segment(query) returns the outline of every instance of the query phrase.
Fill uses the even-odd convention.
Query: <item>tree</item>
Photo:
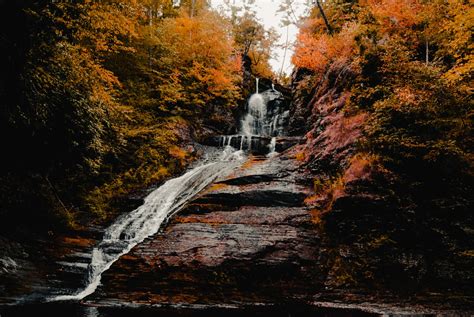
[[[216,98],[228,98],[232,99],[239,93],[236,84],[239,78],[240,61],[234,54],[232,43],[228,36],[230,26],[221,18],[214,13],[209,11],[192,18],[182,15],[176,18],[165,20],[159,30],[158,37],[160,41],[160,68],[171,72],[171,81],[166,73],[159,88],[161,97],[170,104],[192,109],[197,106],[204,106]]]
[[[316,4],[321,15],[327,28],[329,34],[332,34],[333,32],[333,30],[328,20],[321,4],[319,0],[315,0]]]
[[[274,77],[273,72],[269,64],[269,61],[272,56],[272,51],[274,43],[278,40],[278,35],[274,29],[266,30],[262,24],[257,19],[255,13],[245,12],[242,16],[234,16],[232,22],[233,28],[232,30],[237,48],[244,59],[249,58],[251,63],[250,67],[252,71],[256,76],[269,78]]]

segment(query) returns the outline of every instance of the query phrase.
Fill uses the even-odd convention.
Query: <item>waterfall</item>
[[[245,108],[240,118],[240,128],[237,135],[220,136],[218,144],[222,147],[230,146],[242,150],[250,151],[255,154],[264,154],[275,151],[275,144],[279,141],[277,137],[284,136],[289,119],[288,103],[285,99],[283,94],[275,89],[275,84],[271,83],[271,88],[260,92],[260,79],[255,77],[255,93],[249,97]]]
[[[281,122],[283,117],[284,112],[281,106],[281,93],[274,89],[274,87],[261,93],[256,93],[251,95],[247,103],[246,113],[242,117],[240,131],[241,135],[250,136],[248,135],[265,137],[272,136],[279,136],[283,129],[282,125],[286,122]]]
[[[221,156],[213,159],[190,170],[182,176],[169,180],[146,197],[143,205],[116,220],[111,226],[106,229],[103,239],[93,250],[91,262],[88,268],[88,279],[86,287],[74,295],[61,295],[50,299],[50,301],[79,300],[95,292],[100,283],[102,274],[110,268],[112,264],[138,244],[147,238],[157,233],[164,221],[173,214],[180,210],[186,203],[219,177],[225,175],[241,165],[243,158],[242,151],[236,151],[227,146]],[[230,145],[231,136],[226,143]]]
[[[278,113],[274,118],[274,119],[271,126],[271,134],[272,136],[276,134],[278,134],[277,126],[278,124],[278,120],[280,115]]]
[[[272,137],[271,141],[269,145],[269,153],[266,155],[270,157],[274,155],[275,155],[276,151],[276,137]]]
[[[266,103],[261,94],[256,93],[251,96],[248,102],[248,109],[247,113],[243,119],[241,123],[241,132],[245,135],[265,135],[264,126],[267,113]]]

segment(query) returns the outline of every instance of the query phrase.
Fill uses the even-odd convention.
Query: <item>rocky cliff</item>
[[[370,288],[374,293],[387,291],[412,295],[429,292],[471,295],[474,275],[473,238],[472,195],[458,196],[443,193],[438,184],[412,178],[394,166],[383,162],[383,158],[372,153],[366,146],[370,139],[366,132],[367,126],[374,117],[366,111],[347,106],[351,97],[355,75],[345,67],[332,64],[322,77],[317,77],[306,71],[298,70],[294,75],[293,89],[294,93],[292,125],[290,129],[293,133],[305,133],[307,142],[298,149],[300,158],[305,162],[301,165],[313,176],[313,193],[306,201],[321,229],[320,236],[328,248],[326,267],[329,271],[326,283],[336,288],[343,287]],[[446,192],[450,189],[447,180],[444,185]],[[466,185],[461,182],[457,186],[463,189]]]
[[[271,304],[309,299],[319,284],[318,280],[323,276],[317,266],[319,239],[308,210],[304,205],[304,200],[309,192],[292,161],[282,157],[274,160],[251,159],[231,176],[216,183],[171,220],[161,232],[135,248],[103,276],[103,285],[95,298],[101,300],[130,300],[142,303],[193,304],[212,305],[230,305]]]

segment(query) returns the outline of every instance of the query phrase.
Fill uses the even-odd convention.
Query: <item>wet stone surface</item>
[[[210,304],[215,303],[259,303],[292,302],[301,300],[314,292],[322,275],[317,266],[319,242],[318,233],[304,204],[309,189],[297,182],[298,175],[289,172],[291,165],[294,171],[295,164],[277,156],[270,159],[253,157],[231,176],[217,182],[191,202],[186,208],[172,218],[160,233],[146,240],[120,259],[102,277],[103,284],[93,297],[97,300],[105,300],[126,298],[137,302],[184,303]]]

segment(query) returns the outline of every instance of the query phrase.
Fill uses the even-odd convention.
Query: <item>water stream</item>
[[[249,98],[247,110],[241,121],[241,130],[239,135],[222,136],[220,146],[225,149],[219,156],[204,160],[197,166],[191,169],[182,176],[169,180],[146,197],[143,205],[119,218],[105,231],[103,239],[93,250],[91,262],[88,266],[88,278],[85,288],[73,294],[61,295],[51,298],[49,301],[79,300],[95,292],[101,281],[102,274],[106,271],[123,255],[128,253],[133,247],[142,242],[147,238],[157,233],[165,220],[178,211],[189,201],[219,177],[224,176],[242,164],[245,156],[243,150],[252,150],[252,139],[258,137],[264,137],[268,140],[265,146],[269,156],[275,155],[276,145],[276,136],[281,135],[283,118],[286,116],[277,100],[282,96],[274,87],[259,94],[259,81],[257,77],[256,82],[256,92]]]
[[[106,229],[103,239],[93,250],[91,262],[88,268],[88,278],[86,287],[74,294],[56,296],[49,301],[79,300],[95,292],[100,283],[102,274],[109,269],[114,262],[148,237],[156,234],[165,220],[178,211],[189,201],[219,177],[224,176],[240,165],[244,159],[243,151],[237,151],[228,145],[218,157],[206,159],[199,165],[193,168],[181,176],[170,180],[165,183],[146,197],[144,204],[131,212],[117,219],[111,226]]]

